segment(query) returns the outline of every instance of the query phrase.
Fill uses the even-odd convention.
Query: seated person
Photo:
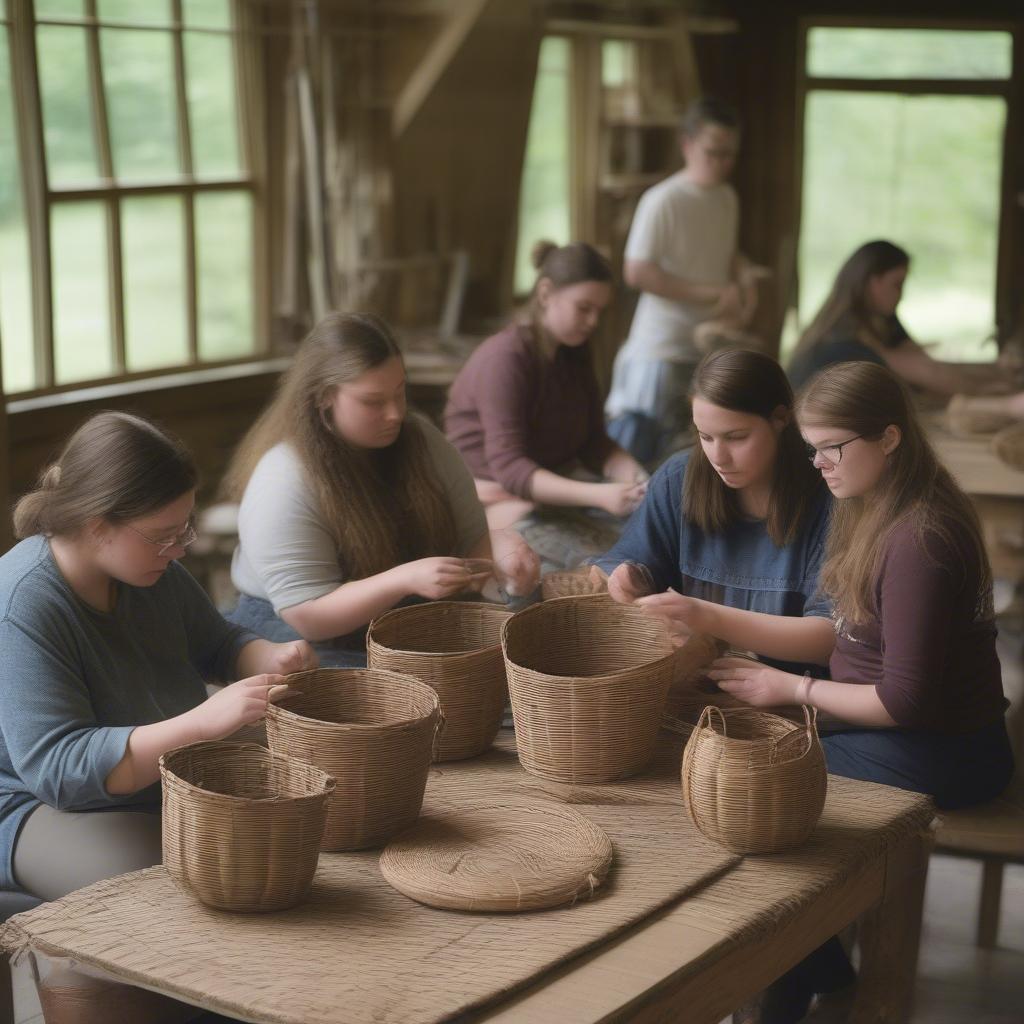
[[[232,579],[241,599],[229,618],[271,640],[303,638],[315,644],[323,664],[350,668],[365,665],[365,628],[374,617],[410,598],[433,600],[453,597],[481,587],[496,571],[502,583],[524,594],[536,586],[537,560],[517,535],[495,535],[495,549],[471,477],[458,453],[431,423],[406,409],[405,370],[400,351],[387,326],[375,316],[331,313],[303,341],[272,402],[242,442],[230,466],[225,486],[227,496],[239,501],[239,543],[233,558]]]

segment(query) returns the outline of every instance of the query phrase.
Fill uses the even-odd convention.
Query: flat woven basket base
[[[503,803],[460,806],[445,814],[423,819],[391,843],[380,856],[382,876],[397,890],[423,904],[453,910],[501,912],[517,912],[558,906],[592,896],[604,879],[612,863],[612,846],[606,834],[583,815],[563,805]]]

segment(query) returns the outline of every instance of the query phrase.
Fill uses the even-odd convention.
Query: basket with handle
[[[280,910],[296,905],[307,895],[315,873],[330,799],[335,787],[334,779],[320,768],[255,745],[212,740],[170,750],[158,760],[163,791],[162,836],[164,865],[174,880],[204,903],[222,910],[257,912]]]
[[[662,710],[675,667],[675,652],[663,623],[634,607],[615,603],[606,594],[552,599],[524,609],[506,621],[502,636],[520,763],[530,774],[565,783],[603,783],[627,777],[643,770],[653,755]]]
[[[336,779],[337,784],[324,831],[321,849],[333,851],[359,849],[382,845],[394,834],[415,822],[420,812],[440,716],[436,692],[421,682],[403,674],[376,669],[319,669],[288,676],[288,686],[296,692],[269,706],[266,717],[268,741],[272,750],[317,765]]]
[[[816,726],[816,711],[805,706],[802,725],[779,716],[749,708],[722,709],[712,705],[705,708],[684,750],[681,777],[684,801],[697,828],[710,839],[738,853],[770,853],[792,848],[804,842],[816,826],[826,799],[827,780],[825,761]]]
[[[435,754],[439,762],[475,757],[491,746],[499,729],[507,695],[505,668],[501,650],[501,628],[511,613],[500,607],[480,602],[451,602],[437,601],[394,609],[373,620],[367,635],[368,665],[413,676],[437,691],[444,723]]]

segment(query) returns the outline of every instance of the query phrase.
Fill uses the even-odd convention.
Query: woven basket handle
[[[709,704],[704,707],[697,725],[697,729],[706,728],[712,728],[711,721],[713,713],[717,715],[721,726],[721,732],[722,736],[727,737],[727,724],[726,719],[720,708],[715,705]]]
[[[805,725],[808,742],[811,744],[818,734],[817,729],[817,722],[818,710],[815,706],[802,705],[805,719]]]
[[[431,753],[431,759],[433,763],[437,761],[441,743],[446,726],[446,718],[439,704],[438,707],[438,719],[435,728],[432,742]]]

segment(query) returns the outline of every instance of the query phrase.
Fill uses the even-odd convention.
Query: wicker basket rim
[[[212,801],[241,805],[263,805],[310,800],[319,800],[334,793],[337,784],[336,779],[321,768],[308,762],[274,751],[255,743],[236,743],[228,741],[200,741],[199,743],[187,744],[171,749],[160,756],[158,763],[161,780],[168,785],[183,789],[187,793]],[[244,797],[215,791],[197,785],[181,776],[165,761],[192,748],[213,746],[244,748],[262,752],[261,757],[268,761],[294,762],[303,766],[322,786],[318,790],[296,796]]]
[[[439,611],[461,613],[467,611],[507,621],[513,613],[504,608],[481,602],[436,601],[418,605],[413,605],[391,609],[375,618],[370,624],[367,631],[367,647],[373,646],[392,653],[433,659],[444,658],[449,660],[474,657],[485,652],[501,648],[501,638],[494,642],[467,650],[448,652],[426,651],[396,647],[382,641],[375,636],[377,628],[381,625],[389,626],[397,619],[413,613],[426,617]]]

